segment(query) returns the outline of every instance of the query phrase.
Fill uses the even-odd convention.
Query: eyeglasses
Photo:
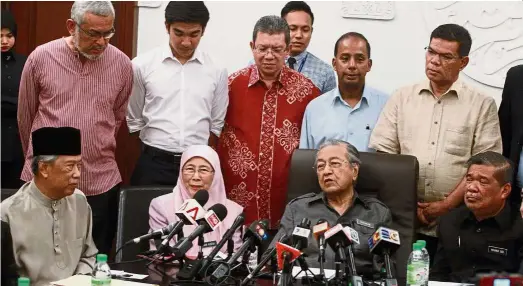
[[[115,34],[115,29],[114,27],[109,31],[103,33],[101,32],[97,32],[87,31],[81,28],[79,24],[77,23],[76,22],[76,26],[85,34],[91,39],[93,40],[97,40],[101,38],[101,37],[107,40],[111,39]]]
[[[426,50],[427,54],[430,58],[434,58],[438,56],[441,61],[446,63],[462,58],[461,56],[456,56],[449,54],[438,53],[431,48],[429,47],[425,47],[424,49]]]
[[[184,175],[193,176],[197,171],[200,176],[207,176],[214,172],[214,171],[207,168],[201,168],[197,169],[193,167],[187,167],[182,169],[182,172]]]
[[[327,165],[333,170],[336,170],[340,168],[346,163],[348,164],[349,162],[345,160],[332,160],[328,162],[321,162],[317,163],[317,165],[312,168],[319,172],[323,172],[325,169]]]
[[[270,47],[270,48],[262,46],[259,46],[254,48],[254,51],[259,54],[262,55],[266,56],[270,51],[273,55],[277,56],[281,56],[284,53],[286,49],[282,47]]]

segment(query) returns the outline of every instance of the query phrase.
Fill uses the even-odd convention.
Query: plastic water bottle
[[[93,286],[97,286],[104,285],[102,286],[111,285],[111,274],[110,269],[107,263],[107,255],[105,254],[98,254],[96,257],[96,261],[97,261],[92,272],[91,285]]]
[[[416,243],[418,243],[422,246],[423,258],[424,258],[423,261],[424,261],[427,275],[427,283],[424,285],[428,285],[428,281],[430,280],[429,274],[430,262],[430,257],[428,252],[426,248],[426,241],[424,240],[417,240]]]
[[[19,286],[30,286],[30,279],[26,277],[20,277],[19,279],[18,277],[17,284]]]
[[[422,245],[418,243],[413,243],[413,250],[410,255],[408,260],[407,269],[407,286],[422,286],[428,284],[428,276],[427,269],[425,266],[424,255],[422,249]]]

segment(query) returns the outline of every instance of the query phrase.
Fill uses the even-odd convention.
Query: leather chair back
[[[136,187],[122,187],[120,197],[118,215],[116,248],[118,249],[127,241],[134,238],[148,233],[149,229],[149,211],[150,202],[155,198],[173,191],[173,187],[167,186],[140,186]],[[135,260],[137,255],[149,250],[149,241],[144,241],[137,245],[131,244],[124,247],[117,255],[115,261],[118,262]]]
[[[397,155],[391,154],[359,152],[362,163],[358,180],[355,188],[361,196],[371,196],[379,199],[388,206],[392,214],[392,223],[390,227],[399,231],[401,246],[397,251],[395,255],[397,266],[397,278],[405,278],[407,261],[412,248],[412,244],[415,238],[415,232],[417,224],[417,185],[419,165],[416,157],[407,155]],[[292,156],[290,169],[287,202],[301,195],[312,192],[316,193],[321,191],[314,166],[317,150],[296,149]]]

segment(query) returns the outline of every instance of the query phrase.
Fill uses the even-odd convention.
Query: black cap
[[[70,127],[46,127],[33,131],[32,136],[33,156],[48,155],[65,155],[76,156],[81,154],[81,139],[80,130]]]

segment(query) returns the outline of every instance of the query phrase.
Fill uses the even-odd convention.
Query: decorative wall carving
[[[138,2],[137,6],[143,8],[157,8],[161,7],[162,3],[162,1],[138,1]]]
[[[461,25],[468,29],[472,38],[472,46],[470,54],[470,62],[463,72],[468,76],[484,84],[502,89],[507,71],[510,67],[523,63],[523,0],[515,2],[503,2],[502,6],[499,2],[423,2],[423,13],[429,33],[439,25],[446,23],[453,23]]]
[[[341,16],[345,18],[361,18],[370,19],[389,20],[393,19],[395,14],[394,5],[394,1],[343,1],[341,9]]]

